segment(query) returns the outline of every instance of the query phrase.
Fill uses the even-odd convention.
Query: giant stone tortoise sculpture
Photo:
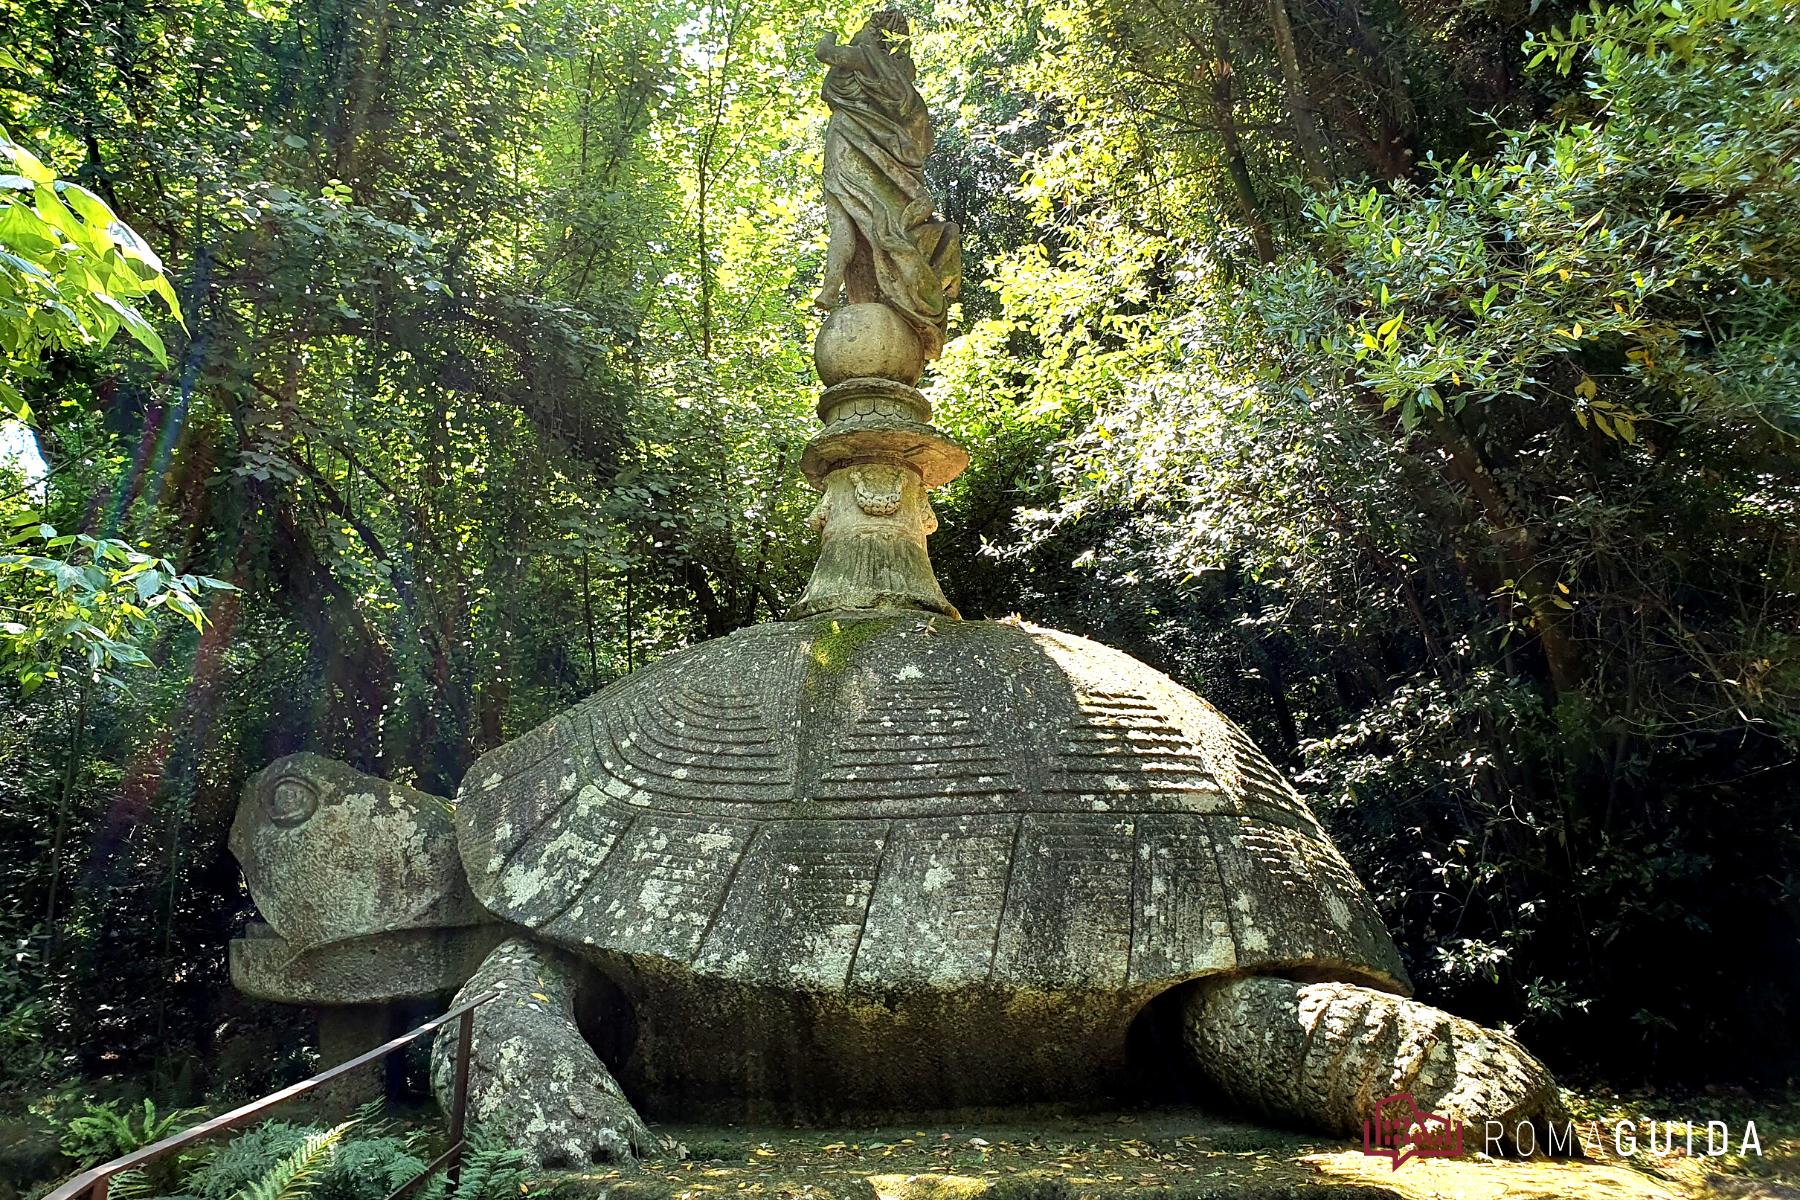
[[[271,931],[234,945],[234,974],[250,991],[281,992],[258,964],[314,959],[395,965],[419,991],[455,987],[474,952],[502,938],[464,990],[510,989],[478,1013],[474,1107],[549,1164],[622,1156],[647,1142],[629,1099],[654,1114],[822,1117],[1062,1101],[1128,1100],[1127,1029],[1155,996],[1187,988],[1186,1035],[1200,1065],[1232,1096],[1263,1113],[1346,1132],[1395,1090],[1513,1127],[1555,1105],[1547,1074],[1513,1040],[1402,999],[1409,981],[1379,914],[1307,806],[1238,728],[1194,694],[1127,655],[1055,630],[892,611],[760,625],[665,658],[477,761],[449,806],[309,754],[278,761],[253,780],[231,839]],[[612,1061],[608,1070],[582,1035],[575,1002],[592,994],[606,1029],[588,1031]],[[327,912],[362,921],[311,945]]]
[[[546,1166],[631,1157],[650,1144],[641,1116],[824,1119],[1054,1102],[1133,1103],[1132,1023],[1172,1013],[1182,1031],[1173,1048],[1231,1104],[1276,1119],[1349,1134],[1393,1093],[1410,1092],[1419,1108],[1517,1127],[1560,1114],[1551,1076],[1513,1039],[1414,1002],[1399,954],[1370,899],[1301,797],[1230,720],[1160,672],[1093,641],[1016,621],[961,621],[934,578],[925,541],[937,525],[925,493],[961,472],[968,455],[932,425],[932,405],[913,385],[939,347],[960,272],[955,225],[935,217],[921,170],[931,140],[900,13],[884,12],[846,45],[824,39],[833,268],[814,359],[828,383],[800,470],[823,495],[811,521],[823,544],[811,582],[789,616],[671,654],[475,761],[452,804],[309,753],[279,760],[250,781],[230,838],[266,924],[231,944],[233,981],[249,994],[340,1010],[344,1006],[501,989],[476,1017],[471,1085],[474,1113]],[[441,1096],[453,1047],[439,1038],[433,1076]]]

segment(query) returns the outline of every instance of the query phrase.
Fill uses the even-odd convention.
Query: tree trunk
[[[707,233],[708,178],[706,156],[702,155],[697,194],[697,253],[700,289],[701,356],[709,360],[712,356],[712,342],[713,320],[711,296],[711,267]]]
[[[595,70],[597,51],[591,51],[586,66],[586,79],[581,103],[580,152],[580,176],[585,179],[588,169],[590,124]]]
[[[358,70],[345,100],[349,111],[347,119],[338,131],[339,137],[334,156],[337,177],[354,188],[359,199],[366,198],[364,192],[357,186],[362,164],[361,148],[381,85],[380,75],[388,53],[392,14],[385,0],[377,0],[372,20],[373,31],[372,44],[364,48]]]
[[[1376,134],[1373,140],[1377,149],[1371,156],[1377,167],[1390,179],[1398,179],[1410,173],[1413,157],[1413,141],[1417,133],[1417,115],[1403,70],[1395,62],[1386,45],[1367,24],[1356,0],[1340,0],[1327,6],[1359,50],[1357,61],[1358,71],[1376,97]]]
[[[1323,138],[1320,131],[1316,107],[1302,75],[1286,0],[1269,0],[1271,21],[1277,52],[1281,65],[1287,103],[1295,134],[1295,143],[1310,181],[1318,187],[1329,183]]]
[[[724,44],[719,57],[717,87],[712,99],[708,128],[702,138],[696,159],[697,209],[697,264],[699,277],[701,352],[704,358],[712,358],[714,321],[712,296],[713,277],[707,226],[708,207],[712,164],[729,96],[729,83],[736,38],[742,27],[744,7],[741,3],[731,13]]]
[[[1452,421],[1432,414],[1430,423],[1450,461],[1448,474],[1468,487],[1492,531],[1492,536],[1514,566],[1514,585],[1532,615],[1532,625],[1537,630],[1553,692],[1560,696],[1578,691],[1581,678],[1581,652],[1568,630],[1568,612],[1556,603],[1555,580],[1545,578],[1535,535],[1518,515],[1471,445]]]
[[[1215,57],[1211,95],[1228,168],[1238,203],[1255,245],[1259,261],[1265,264],[1274,262],[1275,252],[1269,227],[1260,209],[1238,135],[1234,116],[1233,75],[1227,41],[1222,31],[1215,31]]]
[[[56,923],[63,850],[73,801],[73,793],[85,737],[85,727],[90,694],[90,677],[84,673],[79,688],[77,706],[73,721],[69,748],[59,799],[50,855],[50,876],[45,921],[46,929],[50,936],[53,950],[60,945],[61,938]]]
[[[1531,614],[1531,624],[1537,632],[1553,694],[1559,696],[1578,691],[1582,677],[1582,655],[1578,643],[1569,635],[1569,611],[1557,603],[1556,580],[1545,578],[1537,540],[1527,521],[1520,516],[1454,418],[1427,411],[1426,420],[1442,456],[1436,468],[1440,476],[1467,489],[1489,528],[1489,537],[1510,564],[1514,586]],[[1384,411],[1380,397],[1370,392],[1362,392],[1365,408],[1380,425],[1393,431],[1399,425],[1393,413]],[[1510,615],[1512,601],[1509,597],[1507,608]]]

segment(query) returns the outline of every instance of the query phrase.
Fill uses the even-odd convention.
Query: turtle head
[[[447,800],[360,772],[344,764],[313,753],[299,753],[274,762],[249,780],[235,818],[229,843],[268,929],[252,931],[252,936],[281,938],[290,954],[304,954],[323,946],[407,931],[473,925],[482,915],[466,883]]]

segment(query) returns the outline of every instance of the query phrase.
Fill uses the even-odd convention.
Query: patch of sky
[[[48,474],[48,467],[40,453],[35,439],[24,424],[15,420],[0,421],[0,469],[21,472],[33,497],[42,499],[44,481]]]

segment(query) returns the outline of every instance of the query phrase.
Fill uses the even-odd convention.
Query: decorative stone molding
[[[968,465],[968,453],[930,423],[931,405],[915,388],[887,379],[859,375],[832,386],[821,398],[818,408],[826,426],[804,451],[800,468],[810,484],[824,494],[808,521],[821,537],[821,554],[806,592],[787,617],[797,619],[832,611],[888,608],[917,609],[954,617],[960,615],[945,597],[931,567],[925,540],[938,526],[925,492],[955,478]]]

